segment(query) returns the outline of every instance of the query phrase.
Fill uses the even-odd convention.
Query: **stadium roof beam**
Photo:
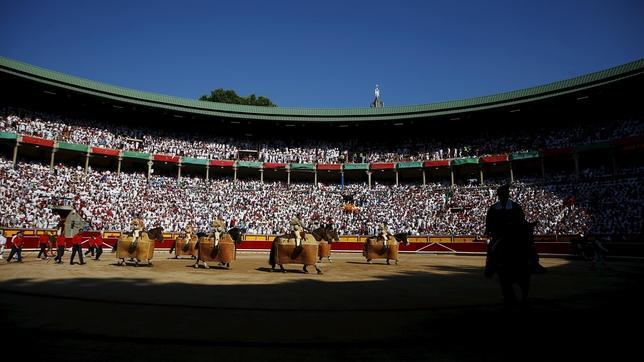
[[[556,99],[569,99],[573,95],[572,102],[580,93],[587,97],[595,89],[602,89],[610,85],[633,79],[641,81],[644,74],[644,59],[585,75],[539,86],[492,95],[437,103],[379,108],[297,108],[249,106],[208,102],[139,91],[110,85],[64,74],[6,58],[0,56],[0,75],[3,79],[20,80],[45,87],[53,91],[61,90],[75,95],[80,94],[132,107],[198,116],[210,121],[222,118],[229,120],[244,120],[259,124],[269,121],[289,123],[346,123],[378,122],[393,123],[408,120],[416,120],[449,119],[455,115],[459,117],[487,110],[515,109],[527,104]]]

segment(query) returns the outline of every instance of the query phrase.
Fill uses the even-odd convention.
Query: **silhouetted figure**
[[[521,291],[521,304],[526,305],[528,300],[530,276],[534,269],[535,257],[535,252],[532,234],[535,223],[528,223],[525,219],[524,213],[520,205],[510,199],[509,185],[503,185],[497,189],[497,195],[500,200],[489,208],[486,219],[486,229],[485,234],[490,236],[491,240],[488,245],[485,272],[485,276],[491,278],[494,274],[498,274],[505,307],[509,308],[518,303],[512,285],[517,284]]]

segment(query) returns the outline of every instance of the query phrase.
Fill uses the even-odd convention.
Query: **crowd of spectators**
[[[568,126],[547,127],[540,129],[515,128],[509,135],[507,130],[488,130],[475,134],[459,133],[422,135],[414,134],[402,139],[390,140],[369,139],[369,143],[363,140],[343,141],[323,141],[306,138],[288,141],[258,137],[228,137],[206,131],[195,132],[166,130],[136,126],[117,126],[111,122],[83,119],[73,119],[19,109],[5,108],[0,114],[0,132],[12,132],[91,146],[201,158],[253,160],[267,162],[317,163],[418,161],[476,156],[550,148],[559,148],[644,134],[644,123],[639,119],[608,120],[601,122],[567,122]]]
[[[365,183],[343,185],[333,184],[294,183],[249,181],[221,179],[207,181],[200,178],[152,176],[148,179],[144,174],[90,170],[86,173],[83,168],[59,166],[52,172],[48,165],[20,162],[14,168],[11,161],[0,156],[0,226],[26,228],[53,228],[60,220],[47,206],[55,199],[70,200],[73,207],[94,229],[127,230],[130,222],[137,215],[143,218],[148,228],[161,226],[168,231],[180,231],[191,223],[198,231],[209,232],[211,221],[219,214],[228,222],[247,229],[248,233],[273,234],[286,232],[292,215],[300,212],[308,225],[330,220],[341,234],[375,234],[378,223],[385,222],[392,231],[409,233],[413,235],[479,235],[483,234],[486,211],[496,200],[495,189],[498,185],[446,187],[442,184],[414,185],[388,185],[375,183],[370,189]],[[518,182],[512,186],[512,197],[523,206],[528,220],[539,221],[536,234],[623,233],[642,233],[643,190],[639,177],[621,177],[602,180],[537,184]],[[349,202],[358,208],[358,212],[348,213],[344,208]]]

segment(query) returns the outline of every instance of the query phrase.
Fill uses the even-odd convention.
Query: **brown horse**
[[[230,269],[230,262],[236,259],[236,244],[241,243],[243,239],[243,231],[240,229],[235,227],[230,229],[220,237],[219,245],[215,246],[215,239],[213,235],[206,237],[204,236],[200,237],[195,248],[198,251],[196,263],[194,264],[194,268],[199,268],[199,262],[201,261],[206,269],[210,268],[207,262],[218,262],[220,265]]]
[[[397,233],[399,234],[390,235],[387,241],[385,243],[380,236],[372,236],[368,237],[364,245],[363,254],[366,258],[369,264],[374,259],[386,259],[386,263],[390,264],[389,260],[394,260],[397,265],[398,263],[398,257],[399,243],[406,245],[410,244],[407,239],[407,233]]]
[[[318,268],[316,264],[318,257],[319,243],[311,233],[306,233],[302,232],[301,245],[296,247],[295,235],[293,233],[277,236],[273,241],[269,257],[269,263],[271,266],[271,271],[275,271],[275,265],[279,264],[281,271],[286,272],[282,264],[303,264],[303,272],[308,274],[307,265],[313,265],[319,275],[323,272]]]
[[[188,255],[193,259],[197,258],[196,257],[198,252],[196,246],[198,239],[196,235],[192,234],[190,238],[185,235],[181,236],[176,239],[174,244],[169,251],[169,253],[175,252],[175,260],[180,256]]]
[[[141,232],[140,236],[136,238],[130,233],[122,234],[119,238],[116,245],[116,257],[118,259],[118,265],[125,265],[125,258],[135,259],[135,266],[138,266],[140,261],[145,260],[148,265],[152,265],[151,260],[153,258],[155,247],[155,242],[159,242],[163,241],[163,227],[158,227],[145,232],[146,231]]]
[[[315,239],[319,242],[319,248],[318,252],[319,262],[321,262],[323,257],[326,257],[330,263],[332,263],[331,254],[331,243],[335,241],[339,241],[339,237],[337,231],[331,227],[321,227],[312,231],[311,233]]]

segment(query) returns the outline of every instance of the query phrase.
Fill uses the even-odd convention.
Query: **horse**
[[[408,245],[409,243],[407,239],[408,233],[398,233],[390,236],[385,243],[380,236],[369,236],[365,242],[363,252],[363,257],[364,255],[370,264],[373,259],[378,259],[382,258],[386,259],[386,264],[390,264],[389,260],[393,259],[397,265],[398,263],[398,256],[399,244]]]
[[[281,271],[286,272],[282,264],[303,264],[303,272],[308,274],[307,265],[313,265],[319,275],[323,272],[318,268],[316,264],[318,257],[319,243],[311,233],[302,232],[301,242],[301,246],[296,246],[295,237],[294,233],[291,233],[278,236],[273,240],[271,250],[269,256],[269,263],[271,266],[271,272],[275,271],[275,265],[279,264]]]
[[[310,232],[313,236],[319,243],[319,248],[318,252],[319,262],[321,262],[323,257],[326,257],[330,263],[332,263],[331,254],[331,243],[335,241],[339,241],[339,237],[337,231],[330,227],[320,227]]]
[[[135,259],[135,266],[138,266],[140,261],[145,260],[148,265],[152,265],[151,260],[153,258],[155,246],[155,242],[163,242],[163,227],[157,227],[141,233],[139,237],[135,239],[132,233],[127,233],[120,236],[117,242],[116,257],[118,259],[118,265],[125,265],[125,258]]]
[[[198,250],[197,251],[196,245],[198,241],[198,237],[196,235],[192,234],[188,240],[187,235],[180,236],[176,238],[174,244],[169,251],[169,253],[175,252],[175,260],[180,256],[187,255],[191,256],[192,260],[196,258]]]
[[[236,260],[236,245],[242,242],[244,230],[234,227],[220,236],[219,244],[215,247],[215,240],[214,235],[206,236],[200,236],[195,247],[198,252],[194,268],[199,268],[199,262],[201,261],[206,269],[210,268],[207,262],[219,262],[220,265],[230,269],[230,263],[232,260]]]

